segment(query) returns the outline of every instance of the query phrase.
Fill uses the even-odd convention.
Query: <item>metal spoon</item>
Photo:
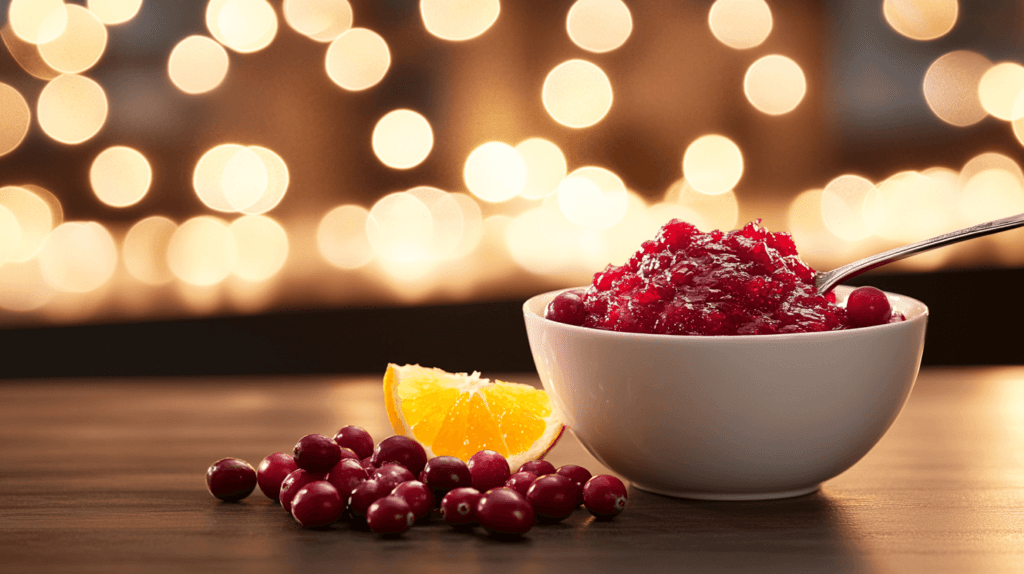
[[[923,252],[969,239],[1024,226],[1024,213],[980,224],[967,228],[951,232],[908,245],[892,249],[842,266],[828,272],[818,272],[815,276],[815,284],[818,294],[825,294],[838,284],[847,279],[883,265]]]

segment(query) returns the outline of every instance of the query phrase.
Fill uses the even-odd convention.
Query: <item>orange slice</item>
[[[488,380],[480,377],[480,373],[450,373],[440,369],[409,365],[401,366],[389,364],[383,380],[386,408],[395,433],[413,437],[425,447],[428,457],[447,455],[457,457],[465,461],[480,450],[491,449],[505,456],[513,472],[524,462],[541,458],[556,442],[564,428],[544,391],[524,384]]]

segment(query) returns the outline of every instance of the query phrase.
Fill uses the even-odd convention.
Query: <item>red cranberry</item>
[[[415,521],[415,516],[408,503],[398,496],[386,496],[374,502],[368,509],[366,515],[367,524],[373,532],[385,535],[397,535],[405,532],[411,528]]]
[[[527,496],[527,492],[534,481],[538,478],[537,475],[529,471],[519,471],[511,475],[504,485],[515,490],[524,496]]]
[[[457,527],[471,525],[477,523],[476,508],[481,496],[480,492],[470,487],[460,487],[449,491],[443,498],[441,502],[441,514],[444,521],[449,524]]]
[[[481,492],[485,492],[491,489],[503,486],[511,474],[507,460],[498,452],[491,450],[482,450],[473,455],[468,462],[467,466],[470,472],[472,481],[472,487]]]
[[[505,487],[498,487],[490,490],[483,494],[477,504],[476,511],[478,521],[489,533],[500,535],[518,535],[529,531],[535,523],[535,513],[533,507],[527,499],[513,489]]]
[[[374,442],[370,434],[364,429],[360,427],[351,425],[341,428],[332,439],[341,447],[351,449],[360,459],[372,456],[374,448]]]
[[[360,460],[360,462],[365,469],[367,470],[368,474],[372,474],[376,469],[377,467],[373,464],[372,460],[372,456],[370,457],[366,457]]]
[[[409,505],[415,516],[416,520],[421,520],[427,518],[435,506],[435,499],[433,494],[427,485],[420,481],[414,480],[401,483],[393,489],[391,496],[396,496],[403,499]]]
[[[229,457],[217,461],[209,467],[206,476],[207,486],[212,495],[221,500],[231,502],[243,499],[253,492],[257,483],[256,471],[244,460]]]
[[[348,511],[352,517],[358,519],[365,518],[368,509],[375,501],[386,496],[390,493],[390,489],[380,482],[375,480],[367,480],[354,487],[347,503]]]
[[[352,449],[344,447],[339,447],[340,452],[341,456],[341,459],[352,459],[358,461],[362,460],[360,458]]]
[[[560,293],[548,303],[545,309],[545,318],[559,322],[574,325],[582,325],[587,317],[587,313],[582,296],[579,292],[574,290]]]
[[[410,470],[399,464],[393,463],[388,463],[377,469],[371,476],[371,479],[379,481],[387,487],[389,491],[404,482],[417,480]]]
[[[337,521],[343,513],[344,505],[337,489],[327,481],[316,481],[303,486],[294,496],[291,507],[291,515],[304,527],[325,527]]]
[[[419,443],[410,437],[399,435],[394,435],[383,440],[374,447],[372,462],[378,468],[389,462],[394,462],[403,465],[412,472],[414,477],[422,471],[427,461],[425,450]]]
[[[270,499],[275,501],[279,500],[281,482],[289,474],[298,468],[292,455],[279,452],[267,456],[260,464],[257,469],[257,479],[260,490]]]
[[[556,522],[567,518],[577,506],[576,502],[578,494],[576,485],[572,479],[566,476],[557,474],[549,474],[537,478],[529,488],[526,495],[527,500],[532,504],[537,516],[547,522]]]
[[[577,496],[576,507],[583,503],[583,486],[592,476],[590,472],[585,468],[577,465],[563,465],[557,469],[556,473],[560,475],[566,476],[574,481],[577,491]]]
[[[531,472],[537,476],[541,476],[547,474],[552,474],[556,473],[556,467],[550,462],[543,460],[532,460],[522,464],[518,470],[520,472],[524,471]]]
[[[874,287],[864,286],[853,290],[848,296],[846,308],[848,321],[852,327],[862,327],[878,325],[888,322],[892,314],[891,306],[884,292]]]
[[[295,461],[299,468],[318,473],[328,473],[341,458],[340,447],[331,439],[321,434],[311,434],[305,436],[295,445],[294,452]]]
[[[343,501],[346,501],[355,487],[368,479],[368,475],[366,471],[358,461],[353,459],[342,459],[335,465],[327,475],[326,480],[334,486],[338,491]]]
[[[291,506],[295,495],[300,489],[310,483],[318,481],[325,480],[327,475],[323,473],[312,473],[301,468],[294,471],[284,478],[281,484],[281,488],[279,494],[279,500],[282,506],[286,511],[291,512]]]
[[[433,492],[436,500],[440,501],[448,492],[456,488],[471,486],[472,478],[468,467],[461,459],[451,456],[437,456],[428,461],[421,476],[420,480],[428,485]]]
[[[596,475],[586,482],[583,489],[584,503],[588,511],[596,517],[601,518],[611,518],[621,513],[625,507],[628,496],[626,488],[619,478],[609,475]]]

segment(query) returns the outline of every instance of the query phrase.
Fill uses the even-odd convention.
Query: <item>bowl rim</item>
[[[532,296],[523,303],[523,310],[526,321],[540,321],[555,328],[577,330],[581,333],[604,334],[599,336],[621,337],[640,340],[649,338],[653,341],[663,341],[675,340],[717,342],[727,341],[746,342],[754,341],[765,342],[781,342],[794,340],[849,336],[850,333],[867,333],[873,331],[891,329],[906,329],[920,322],[926,322],[929,314],[929,308],[919,300],[905,295],[883,291],[895,305],[897,304],[906,317],[904,321],[858,328],[811,332],[739,335],[680,335],[660,333],[648,333],[626,332],[592,328],[562,323],[546,319],[535,308],[543,309],[546,303],[562,292],[578,289],[585,289],[589,286],[579,286],[557,289]],[[845,285],[837,285],[835,291],[842,301],[856,287]],[[909,315],[904,309],[911,311]]]

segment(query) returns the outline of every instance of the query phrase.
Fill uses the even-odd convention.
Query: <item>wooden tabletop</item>
[[[464,572],[673,571],[700,572],[1024,572],[1024,366],[923,370],[905,410],[883,440],[859,463],[814,494],[793,499],[761,502],[701,502],[667,498],[630,488],[627,510],[611,522],[595,521],[582,509],[561,524],[534,527],[520,542],[491,540],[481,532],[460,533],[441,523],[418,526],[398,539],[385,539],[340,523],[325,531],[303,530],[276,504],[257,492],[240,503],[220,503],[205,490],[205,469],[215,460],[232,455],[256,464],[270,452],[289,451],[299,437],[312,432],[331,434],[348,423],[365,427],[379,440],[391,434],[383,406],[379,376],[281,378],[32,380],[0,382],[0,572],[320,572],[371,571]],[[574,463],[607,473],[570,434],[547,457],[556,465]],[[489,375],[536,385],[536,375]]]

